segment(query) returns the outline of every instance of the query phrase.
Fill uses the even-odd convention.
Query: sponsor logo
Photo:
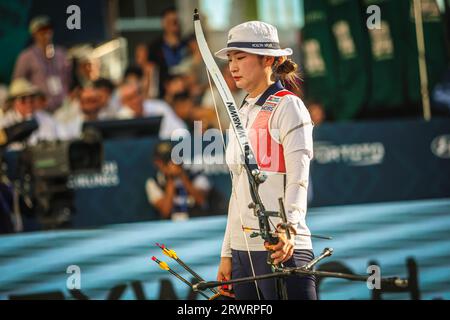
[[[319,141],[315,143],[314,154],[315,161],[320,164],[345,163],[350,166],[368,166],[381,164],[383,162],[385,154],[385,149],[383,144],[379,142],[364,143],[356,144],[350,144],[334,145],[325,141]]]
[[[276,105],[275,106],[267,103],[266,103],[261,107],[261,111],[267,111],[272,112]]]
[[[119,185],[120,183],[118,164],[114,161],[106,161],[103,166],[101,173],[89,174],[81,174],[70,176],[68,183],[68,187],[72,189],[88,189],[100,187],[114,187]]]
[[[252,47],[257,48],[273,48],[274,46],[274,44],[270,43],[251,43]]]
[[[435,137],[431,143],[431,150],[433,154],[440,158],[446,159],[450,159],[450,135],[441,135],[436,137]]]

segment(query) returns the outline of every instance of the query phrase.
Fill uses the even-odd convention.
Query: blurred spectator
[[[0,83],[0,118],[3,114],[3,112],[8,95],[8,90],[7,86]]]
[[[72,84],[72,88],[80,88],[92,85],[93,82],[99,78],[100,72],[100,68],[99,61],[93,57],[93,48],[89,46],[81,46],[73,49],[73,60],[74,68]]]
[[[325,121],[326,120],[326,116],[324,108],[322,104],[316,101],[310,101],[306,103],[306,106],[310,114],[311,118],[312,121],[315,126],[319,125]]]
[[[147,44],[141,43],[136,46],[135,51],[135,63],[142,71],[142,88],[145,98],[157,98],[159,95],[159,80],[155,72],[155,65],[149,61],[149,56]]]
[[[173,108],[178,117],[182,119],[186,123],[191,134],[194,133],[194,121],[201,121],[201,126],[202,132],[203,132],[212,126],[210,124],[214,122],[215,116],[214,111],[210,109],[206,109],[195,106],[192,98],[188,92],[183,92],[176,95],[173,99]]]
[[[227,130],[229,126],[230,122],[229,116],[225,107],[223,106],[221,97],[216,87],[213,84],[212,93],[210,87],[206,90],[200,105],[204,108],[210,109],[215,111],[214,102],[215,101],[219,118],[220,124],[222,131]],[[237,87],[229,69],[228,65],[223,65],[221,68],[224,78],[233,96],[238,107],[240,107],[244,100],[246,96],[245,91]],[[219,128],[218,124],[216,119],[214,119],[215,127]]]
[[[88,121],[94,121],[99,119],[99,114],[102,107],[100,94],[98,89],[93,86],[89,86],[82,89],[80,93],[80,109],[83,115],[83,120]]]
[[[35,97],[39,94],[39,89],[33,85],[23,78],[13,80],[10,86],[9,93],[7,101],[7,105],[4,116],[0,120],[0,127],[4,128],[23,121],[32,118],[34,101]]]
[[[174,97],[172,106],[177,116],[185,122],[190,132],[193,133],[194,127],[194,121],[196,120],[194,116],[194,105],[192,100],[187,92],[183,92],[178,94]]]
[[[79,105],[78,112],[74,113],[70,120],[59,123],[60,127],[59,131],[59,135],[61,139],[66,140],[75,139],[80,137],[82,133],[82,126],[85,121],[92,121],[99,120],[99,114],[102,107],[100,95],[98,90],[92,86],[88,86],[81,89],[79,93]]]
[[[184,220],[190,216],[206,214],[207,208],[207,200],[208,193],[211,188],[209,180],[204,174],[200,173],[193,174],[184,169],[181,165],[176,165],[171,159],[172,144],[169,142],[161,142],[156,145],[153,155],[153,163],[157,171],[155,176],[147,180],[146,185],[146,191],[149,203],[153,205],[160,215],[161,219]]]
[[[162,24],[163,34],[149,46],[149,61],[153,63],[157,67],[159,74],[159,97],[162,98],[165,94],[165,89],[164,85],[170,73],[172,68],[180,64],[183,59],[187,54],[187,47],[186,42],[181,39],[181,31],[176,9],[173,6],[164,10],[162,14]]]
[[[203,60],[201,55],[195,35],[192,35],[187,38],[187,43],[189,51],[189,55],[183,59],[181,63],[177,66],[171,69],[172,73],[177,74],[183,74],[187,89],[192,97],[194,97],[195,101],[198,105],[203,94],[209,83]]]
[[[10,86],[7,102],[7,108],[2,118],[0,118],[0,128],[5,128],[32,118],[34,117],[37,121],[39,126],[38,130],[31,135],[29,139],[29,143],[35,143],[39,140],[52,140],[57,138],[57,126],[50,114],[43,110],[42,103],[46,104],[44,95],[37,86],[35,86],[25,79],[21,78],[13,80]]]
[[[39,93],[34,97],[33,106],[33,116],[37,121],[39,125],[39,129],[34,134],[29,137],[28,143],[33,144],[43,140],[50,141],[58,139],[58,125],[53,116],[47,108],[48,103],[46,95],[39,91]]]
[[[77,86],[71,90],[64,100],[62,105],[59,109],[54,112],[53,117],[60,127],[65,125],[71,122],[74,118],[78,117],[80,112],[79,99],[80,92],[82,88]]]
[[[124,73],[123,80],[124,83],[128,83],[135,82],[141,84],[143,80],[143,72],[141,67],[139,66],[129,66],[125,71]]]
[[[170,105],[174,104],[173,103],[173,99],[175,95],[185,92],[187,89],[186,84],[182,75],[180,74],[176,74],[178,75],[174,75],[168,76],[164,84],[165,88],[164,100]]]
[[[109,79],[100,78],[93,82],[93,87],[96,88],[99,96],[100,110],[98,117],[100,119],[111,119],[115,118],[120,109],[120,103],[119,98],[114,85]]]
[[[175,113],[168,104],[161,100],[152,99],[152,100],[144,99],[141,89],[138,83],[134,82],[129,82],[121,85],[119,91],[122,107],[118,113],[117,117],[123,119],[127,119],[143,117],[162,116],[162,121],[159,135],[161,139],[170,139],[173,132],[177,129],[187,129],[186,125]]]
[[[12,79],[25,78],[40,89],[47,96],[47,109],[52,112],[61,106],[64,98],[68,91],[70,79],[71,65],[66,56],[65,50],[54,45],[52,41],[53,31],[50,20],[47,16],[38,16],[31,20],[30,25],[30,32],[33,36],[34,44],[22,52],[17,59]]]

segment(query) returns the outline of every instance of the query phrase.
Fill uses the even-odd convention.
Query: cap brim
[[[17,93],[13,94],[9,94],[7,100],[11,101],[17,98],[25,97],[30,96],[46,96],[44,95],[46,94],[39,90],[32,90],[30,91]]]
[[[227,54],[231,51],[241,51],[253,54],[261,55],[266,56],[273,56],[277,57],[282,56],[288,56],[292,55],[293,52],[291,48],[279,49],[255,49],[251,48],[231,47],[227,47],[220,50],[215,53],[215,56],[221,59],[227,60],[228,58]]]
[[[36,26],[30,27],[30,33],[33,34],[34,34],[39,31],[45,29],[53,29],[53,27],[51,23],[47,23],[49,24],[41,24]]]

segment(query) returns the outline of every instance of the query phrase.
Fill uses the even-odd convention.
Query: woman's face
[[[265,81],[267,77],[267,71],[264,65],[264,59],[257,55],[244,52],[240,51],[232,51],[228,54],[229,68],[232,76],[235,82],[237,87],[245,90],[250,93],[256,88],[257,88],[261,81]]]

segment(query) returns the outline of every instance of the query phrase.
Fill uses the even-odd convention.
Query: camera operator
[[[156,146],[153,156],[153,162],[157,171],[155,176],[147,180],[146,185],[146,191],[149,202],[153,205],[160,215],[161,219],[185,220],[194,215],[199,215],[203,213],[207,210],[207,195],[211,188],[209,180],[204,174],[198,173],[195,174],[187,171],[180,165],[175,164],[171,159],[172,144],[169,142],[159,142]]]
[[[32,134],[28,140],[28,143],[34,144],[39,140],[55,140],[58,136],[56,123],[51,115],[41,108],[41,104],[45,104],[45,95],[35,86],[23,78],[19,78],[12,81],[6,103],[6,109],[4,115],[0,119],[0,128],[6,128],[30,119],[35,118],[39,125],[38,130]],[[17,150],[17,145],[12,147]]]

